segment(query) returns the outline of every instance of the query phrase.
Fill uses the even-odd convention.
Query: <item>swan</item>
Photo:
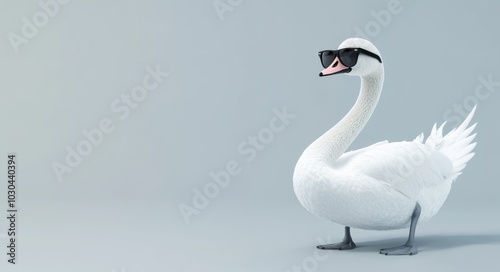
[[[415,241],[415,231],[417,222],[427,221],[437,213],[449,194],[453,181],[461,174],[467,163],[474,155],[473,149],[477,145],[473,141],[476,134],[472,134],[476,124],[468,126],[476,110],[475,106],[462,123],[443,137],[444,122],[438,129],[435,123],[429,135],[425,140],[423,132],[412,141],[391,142],[382,141],[358,150],[345,152],[370,118],[379,100],[384,79],[384,68],[379,50],[369,41],[359,38],[349,38],[340,44],[337,50],[327,50],[318,52],[324,69],[320,74],[320,77],[343,73],[361,78],[361,86],[359,95],[353,107],[339,122],[308,146],[297,161],[293,175],[293,185],[294,191],[301,205],[311,213],[317,216],[345,226],[344,241],[335,244],[319,245],[319,249],[353,250],[356,246],[351,236],[350,227],[368,230],[389,230],[409,228],[409,236],[405,245],[379,250],[382,255],[415,255],[418,251]]]

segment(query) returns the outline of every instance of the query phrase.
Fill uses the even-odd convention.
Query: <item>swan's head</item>
[[[325,76],[343,73],[350,75],[365,76],[383,70],[382,61],[378,50],[370,41],[360,38],[349,38],[340,44],[337,50],[328,50],[320,51],[319,55],[322,64],[325,69],[320,72],[319,76]]]

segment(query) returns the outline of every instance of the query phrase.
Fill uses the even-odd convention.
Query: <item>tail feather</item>
[[[426,139],[425,144],[430,147],[441,152],[449,158],[453,165],[453,168],[451,177],[453,181],[461,174],[467,163],[475,154],[473,151],[476,145],[473,141],[477,133],[472,134],[477,124],[476,122],[470,126],[469,125],[477,107],[474,107],[466,118],[459,127],[453,129],[447,134],[443,136],[443,129],[446,122],[444,122],[438,129],[435,123],[428,138]],[[420,140],[423,143],[423,136],[419,135],[414,141]]]

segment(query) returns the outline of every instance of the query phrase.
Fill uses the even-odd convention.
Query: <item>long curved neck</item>
[[[378,102],[381,92],[385,73],[381,70],[368,76],[361,77],[361,86],[359,95],[355,104],[342,120],[312,143],[302,154],[309,159],[316,159],[331,165],[344,153],[358,135],[371,116]]]

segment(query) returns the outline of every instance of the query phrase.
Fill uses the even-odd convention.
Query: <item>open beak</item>
[[[331,65],[323,70],[319,74],[320,77],[332,75],[342,73],[348,73],[353,69],[344,65],[339,61],[338,57],[336,57]]]

